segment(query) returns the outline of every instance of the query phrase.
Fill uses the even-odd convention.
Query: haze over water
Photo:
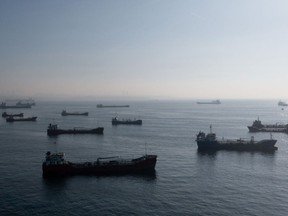
[[[112,1],[68,1],[64,0],[54,1],[17,1],[1,0],[0,5],[0,97],[24,96],[36,99],[53,100],[57,99],[72,100],[108,98],[169,99],[189,99],[194,98],[225,99],[287,99],[287,41],[287,1],[282,0],[272,1],[253,0],[231,1],[226,0],[214,1],[195,1],[191,0],[175,1],[171,0],[143,1]]]
[[[288,109],[281,110],[277,105],[277,101],[246,101],[228,100],[219,105],[198,105],[193,101],[164,101],[124,102],[130,104],[130,108],[96,108],[96,102],[40,102],[30,110],[22,110],[26,116],[38,115],[38,122],[22,122],[6,123],[4,119],[0,119],[1,158],[0,163],[0,184],[1,188],[0,201],[1,215],[17,214],[22,215],[38,214],[45,215],[144,215],[148,214],[159,215],[285,215],[288,210],[287,200],[288,189],[287,176],[287,134],[272,134],[277,141],[278,150],[274,153],[220,151],[210,154],[198,153],[195,137],[199,130],[208,132],[210,123],[219,138],[245,138],[250,139],[251,135],[255,136],[255,140],[266,139],[271,135],[264,133],[249,134],[246,126],[251,124],[259,116],[263,123],[287,123]],[[43,179],[41,167],[46,151],[65,152],[69,161],[94,161],[97,157],[110,156],[118,156],[135,157],[145,154],[145,143],[147,143],[147,153],[157,154],[156,176],[129,176],[111,177],[77,176],[51,181]],[[49,138],[46,134],[46,129],[49,123],[56,123],[62,128],[104,126],[104,135],[62,135],[56,138]],[[140,117],[143,121],[143,126],[112,126],[111,119],[117,113],[120,118]],[[70,111],[89,111],[89,116],[71,116],[63,117],[59,114],[65,108]]]

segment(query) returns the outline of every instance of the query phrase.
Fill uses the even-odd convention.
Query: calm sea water
[[[162,101],[128,102],[131,108],[114,108],[96,109],[96,103],[72,102],[40,102],[30,110],[7,110],[11,112],[23,111],[26,116],[38,115],[38,122],[22,122],[6,123],[4,119],[0,119],[0,203],[1,215],[158,215],[288,215],[288,134],[273,134],[279,148],[275,153],[258,153],[222,151],[212,154],[201,154],[197,152],[196,135],[199,130],[208,132],[210,123],[218,137],[233,138],[250,138],[247,127],[259,116],[263,123],[288,123],[288,110],[279,108],[276,101],[236,101],[228,100],[219,105],[197,105],[195,101],[175,102]],[[55,180],[43,180],[41,165],[46,151],[65,152],[69,161],[94,161],[97,157],[110,156],[137,157],[145,153],[145,142],[147,153],[157,154],[156,176],[125,176],[111,177],[77,176]],[[104,135],[62,135],[56,138],[49,138],[46,134],[46,129],[49,123],[56,123],[62,128],[104,126]],[[111,118],[117,114],[121,118],[142,118],[143,126],[111,126]],[[60,113],[64,107],[68,111],[89,111],[89,116],[72,116],[62,117]],[[269,138],[270,134],[256,133],[255,139]]]

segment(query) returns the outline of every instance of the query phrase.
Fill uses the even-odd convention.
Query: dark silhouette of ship
[[[249,132],[277,132],[288,133],[288,125],[286,124],[261,124],[263,123],[259,119],[255,120],[251,126],[247,126],[249,130]]]
[[[92,129],[78,128],[70,129],[64,130],[66,129],[58,129],[58,126],[56,125],[49,124],[47,131],[47,135],[50,136],[56,136],[62,134],[95,134],[102,135],[104,130],[104,128],[102,127],[100,127]]]
[[[121,124],[128,125],[142,125],[142,120],[138,119],[130,120],[132,119],[127,119],[123,120],[125,119],[120,120],[116,117],[112,118],[112,125],[117,125]]]
[[[118,108],[116,107],[120,108],[129,107],[129,105],[109,105],[97,104],[97,108],[113,108],[115,107]]]
[[[21,121],[36,121],[37,117],[32,117],[24,118],[20,118],[8,117],[7,119],[6,117],[6,122],[10,122]]]
[[[98,176],[105,175],[113,175],[136,174],[146,174],[155,172],[155,168],[157,159],[157,155],[145,155],[141,157],[133,159],[123,159],[119,157],[115,157],[99,158],[93,162],[77,163],[73,163],[66,160],[64,153],[56,153],[52,154],[47,151],[45,160],[42,165],[43,176],[44,178],[53,177],[63,177],[71,175],[94,175]]]
[[[271,151],[279,149],[275,146],[277,140],[272,139],[266,139],[258,141],[255,141],[253,136],[252,138],[251,136],[251,140],[237,139],[230,139],[232,140],[224,139],[218,139],[216,138],[216,134],[212,132],[211,125],[210,127],[210,131],[207,135],[203,132],[200,131],[197,136],[196,143],[197,141],[198,149],[201,150],[224,150],[245,151]]]
[[[288,104],[287,103],[280,100],[278,103],[278,106],[288,106]]]
[[[16,103],[16,105],[8,105],[4,102],[2,102],[0,106],[0,109],[16,108],[31,108],[31,105],[29,104],[22,104]]]
[[[70,116],[68,115],[77,116],[88,116],[89,113],[87,112],[79,113],[81,112],[72,112],[70,113],[65,110],[63,110],[61,114],[63,116]]]
[[[211,101],[202,101],[204,102],[198,101],[197,104],[221,104],[220,100],[215,100]]]
[[[16,105],[21,106],[35,106],[36,104],[34,100],[21,100],[17,102]]]
[[[5,112],[3,112],[2,115],[3,118],[14,117],[22,117],[25,115],[23,113],[15,114],[9,114]]]

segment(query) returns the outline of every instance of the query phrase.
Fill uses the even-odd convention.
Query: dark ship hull
[[[247,126],[249,130],[249,132],[277,132],[288,133],[288,125],[280,124],[261,124],[263,123],[259,119],[255,120],[251,126]]]
[[[7,114],[5,111],[3,114],[2,112],[2,117],[5,118],[21,117],[25,116],[24,115],[23,113],[15,114]]]
[[[269,132],[269,133],[273,132],[288,133],[288,130],[286,126],[280,127],[282,126],[275,127],[277,126],[273,127],[262,127],[260,128],[251,126],[247,126],[249,130],[249,132]]]
[[[142,125],[142,120],[134,120],[136,121],[130,120],[125,121],[117,120],[116,121],[112,121],[112,125],[117,125],[121,124],[126,125]]]
[[[66,113],[68,112],[64,113],[62,111],[61,115],[64,116],[88,116],[88,112],[82,113]]]
[[[128,105],[109,105],[97,104],[97,108],[127,108],[130,106]]]
[[[24,105],[20,105],[10,106],[4,105],[0,105],[0,109],[6,109],[15,108],[13,109],[18,108],[31,108],[31,105],[30,104],[26,104]]]
[[[217,101],[208,101],[204,102],[206,101],[201,102],[197,102],[197,104],[221,104],[220,100],[215,100]]]
[[[99,128],[91,129],[70,129],[66,130],[62,129],[50,130],[52,129],[47,129],[47,135],[50,136],[56,136],[62,134],[95,134],[102,135],[104,130],[104,128],[102,127],[97,127]]]
[[[201,150],[225,150],[244,151],[271,151],[279,149],[275,146],[277,140],[263,140],[256,142],[237,141],[237,140],[229,142],[230,141],[227,141],[223,142],[215,140],[217,141],[197,141],[198,149]]]
[[[258,141],[254,141],[254,137],[251,137],[251,140],[247,140],[239,139],[228,140],[228,139],[224,140],[224,138],[221,140],[217,139],[215,133],[212,133],[212,126],[210,126],[210,131],[207,135],[203,132],[200,131],[197,135],[197,137],[196,141],[198,146],[198,150],[204,150],[208,151],[223,150],[244,151],[273,151],[278,149],[275,145],[277,141],[278,140],[271,139],[266,139]]]
[[[22,121],[20,122],[25,121],[36,121],[37,117],[25,118],[15,118],[11,117],[13,118],[10,117],[8,118],[6,118],[6,122],[9,122]]]
[[[42,165],[43,176],[44,178],[51,177],[63,177],[73,175],[94,175],[98,176],[107,175],[114,175],[137,174],[143,174],[148,173],[155,172],[155,167],[157,159],[157,155],[145,155],[145,156],[127,161],[123,162],[115,160],[113,160],[102,162],[96,161],[98,162],[75,163],[67,162],[63,164],[51,164],[47,165],[44,161]]]

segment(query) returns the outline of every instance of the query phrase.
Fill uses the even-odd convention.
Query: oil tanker
[[[128,108],[131,106],[129,105],[109,105],[97,104],[97,108]]]
[[[121,124],[128,125],[142,125],[142,120],[140,119],[136,119],[132,120],[130,119],[120,120],[116,117],[112,118],[112,125],[117,125]]]
[[[24,115],[24,113],[14,114],[9,114],[5,112],[3,112],[2,115],[3,118],[14,117],[23,117]]]
[[[251,140],[237,139],[217,139],[215,133],[212,133],[211,127],[210,126],[210,131],[207,135],[203,132],[200,131],[197,135],[196,141],[198,146],[199,151],[200,150],[225,150],[246,151],[273,151],[278,149],[275,145],[277,141],[278,140],[270,139],[266,139],[258,141],[255,141],[253,136],[252,138],[251,136]]]
[[[21,121],[36,121],[37,117],[32,117],[24,118],[20,118],[8,117],[7,119],[6,117],[6,122],[10,122]]]
[[[49,124],[47,131],[47,135],[50,136],[56,136],[62,134],[95,134],[102,135],[105,128],[101,127],[90,129],[82,128],[64,129],[60,129],[59,130],[58,125],[54,124],[56,125]]]
[[[99,176],[104,175],[113,175],[136,174],[140,174],[151,173],[155,172],[155,168],[157,159],[157,155],[144,155],[144,156],[132,159],[123,159],[119,157],[113,157],[99,158],[95,161],[91,162],[77,163],[66,161],[64,153],[55,153],[47,152],[45,160],[42,165],[43,176],[44,178],[51,177],[63,177],[71,175],[95,175]]]
[[[71,115],[76,116],[88,116],[89,113],[87,112],[79,113],[81,112],[72,112],[70,113],[65,110],[64,109],[61,113],[62,116],[67,116]]]
[[[16,105],[8,105],[4,102],[3,101],[0,105],[0,109],[4,109],[15,108],[31,108],[31,105],[29,104],[21,104],[17,103]]]
[[[259,119],[255,120],[251,126],[247,126],[249,130],[249,132],[277,132],[288,133],[288,125],[286,124],[261,124],[263,123]]]

